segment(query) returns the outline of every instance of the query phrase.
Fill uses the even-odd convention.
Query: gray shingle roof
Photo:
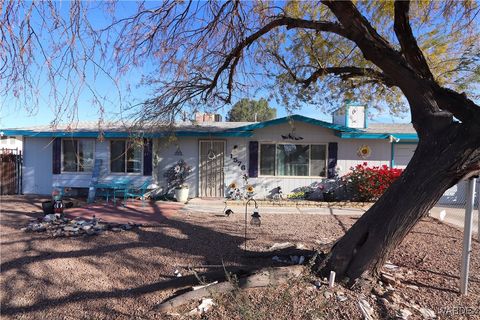
[[[416,132],[412,124],[406,123],[369,123],[368,128],[364,129],[363,130],[369,133],[416,133]]]

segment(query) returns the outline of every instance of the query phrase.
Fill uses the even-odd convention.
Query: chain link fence
[[[466,204],[467,202],[467,193],[468,181],[461,181],[456,185],[447,190],[437,203],[430,211],[430,216],[438,219],[443,222],[453,225],[463,230],[464,225]],[[473,227],[473,232],[478,234],[479,226],[479,203],[480,179],[477,179],[474,198]]]

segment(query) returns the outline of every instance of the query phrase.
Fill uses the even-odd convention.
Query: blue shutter
[[[331,179],[335,178],[336,176],[337,157],[338,151],[338,143],[334,142],[332,142],[328,144],[328,173],[327,177]]]
[[[249,169],[248,173],[249,177],[258,177],[258,149],[259,143],[256,141],[250,141],[249,144]]]
[[[55,174],[60,174],[61,172],[61,139],[59,138],[54,138],[52,145],[52,173]]]
[[[143,164],[143,175],[146,176],[151,176],[152,174],[152,139],[144,139]]]

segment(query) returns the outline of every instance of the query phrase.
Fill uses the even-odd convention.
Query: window
[[[326,176],[326,145],[291,144],[260,144],[260,175],[281,176]]]
[[[94,156],[94,140],[89,140],[64,139],[62,142],[62,167],[64,172],[90,172],[93,170]]]
[[[111,172],[124,173],[140,173],[142,168],[143,152],[143,147],[130,141],[122,140],[112,140],[110,147],[110,164]]]
[[[275,175],[275,145],[273,144],[261,144],[260,147],[261,147],[260,154],[261,155],[260,160],[260,175]]]

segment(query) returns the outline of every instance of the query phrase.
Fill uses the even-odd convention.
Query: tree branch
[[[383,73],[378,71],[371,68],[362,68],[351,66],[345,66],[343,67],[332,67],[320,68],[313,72],[309,78],[302,80],[304,87],[308,87],[312,83],[318,80],[318,78],[324,75],[329,74],[339,75],[342,79],[348,79],[358,77],[366,77],[374,79],[390,87],[396,85]]]
[[[233,62],[238,63],[238,59],[245,48],[249,46],[261,37],[274,29],[285,25],[287,29],[298,28],[302,28],[335,33],[348,38],[347,32],[342,28],[340,24],[332,22],[314,21],[288,17],[280,17],[268,23],[257,31],[238,43],[236,47],[226,56],[224,62],[217,71],[209,86],[207,93],[207,97],[211,93],[216,86],[221,75],[226,69],[230,69],[229,73],[233,73],[235,68],[229,67]],[[227,101],[231,98],[229,97],[227,97]],[[228,78],[231,78],[230,74]]]
[[[394,6],[395,10],[394,21],[394,30],[401,46],[402,52],[409,65],[423,77],[427,79],[433,80],[433,76],[422,52],[418,45],[411,28],[409,20],[409,15],[410,1],[400,0],[402,1],[396,0]]]

